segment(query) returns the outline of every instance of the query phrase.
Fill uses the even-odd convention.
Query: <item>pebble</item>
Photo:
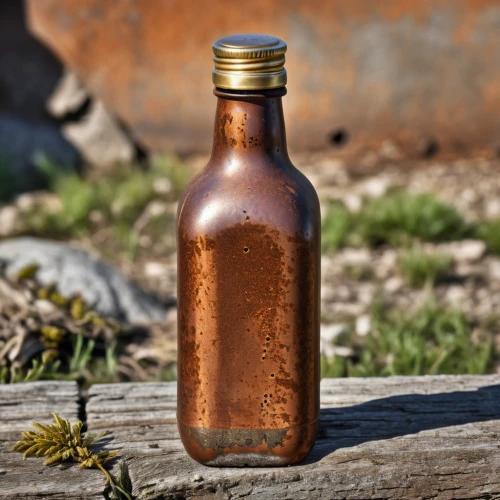
[[[336,347],[333,344],[334,339],[347,332],[347,326],[342,323],[336,323],[334,324],[322,324],[320,328],[320,349],[321,353],[328,357],[334,356]]]
[[[98,224],[104,221],[105,219],[103,212],[99,210],[96,209],[89,212],[88,219],[92,222],[96,224]]]
[[[372,198],[379,198],[385,195],[390,187],[390,182],[388,178],[382,177],[375,177],[365,181],[360,187],[362,194],[367,197]]]
[[[320,334],[322,340],[323,338],[326,342],[330,342],[336,338],[343,333],[347,332],[347,328],[346,324],[342,323],[334,323],[330,324],[322,324],[320,328]]]
[[[333,356],[347,357],[351,357],[354,355],[354,351],[351,347],[343,346],[333,346],[332,350]]]
[[[344,264],[353,265],[357,265],[366,264],[370,263],[371,259],[371,253],[366,249],[347,248],[342,251],[339,257],[343,262]]]
[[[365,315],[360,316],[356,319],[355,330],[357,335],[362,337],[368,335],[371,329],[372,325],[371,318],[369,315],[365,314]]]
[[[459,304],[463,301],[466,296],[466,292],[464,288],[461,286],[457,285],[453,285],[448,288],[446,292],[446,300],[451,304]]]
[[[168,194],[172,191],[173,185],[172,187],[172,182],[166,177],[160,177],[162,178],[155,179],[153,183],[153,189],[156,194],[160,195],[164,195]]]
[[[399,276],[395,276],[388,279],[384,282],[384,288],[387,292],[392,293],[394,293],[402,289],[404,285],[403,279]]]
[[[163,263],[152,261],[145,263],[143,270],[144,268],[144,274],[148,277],[156,277],[161,276],[166,274],[167,270],[167,265],[166,267]]]
[[[34,192],[21,194],[16,198],[15,203],[16,207],[22,212],[30,212],[39,207],[49,213],[54,213],[62,210],[63,206],[61,200],[55,194],[43,191],[36,191]]]
[[[500,199],[496,198],[486,201],[485,208],[485,213],[488,218],[493,218],[500,217]]]
[[[157,200],[152,200],[147,206],[145,210],[151,217],[157,217],[166,213],[168,208],[167,204]]]
[[[464,240],[451,243],[447,245],[449,253],[451,253],[456,262],[475,262],[480,260],[485,254],[487,249],[486,242],[479,240]]]
[[[374,268],[376,276],[380,279],[385,279],[391,274],[395,267],[397,263],[398,256],[396,251],[392,249],[387,249],[389,250],[385,250],[378,263]]]
[[[345,196],[344,196],[342,201],[346,207],[349,211],[355,213],[360,211],[362,207],[362,198],[354,193],[350,193]]]
[[[0,209],[0,236],[8,236],[16,232],[19,228],[21,224],[20,214],[17,208],[13,206],[7,206]]]
[[[375,292],[375,285],[372,283],[364,283],[357,286],[358,290],[358,301],[367,306],[368,306],[372,303]]]
[[[495,259],[490,262],[489,267],[489,277],[495,280],[500,280],[500,259]]]
[[[335,302],[337,303],[330,304],[332,313],[344,316],[351,317],[355,317],[360,315],[364,313],[366,308],[363,304],[354,302],[355,303],[347,303]]]

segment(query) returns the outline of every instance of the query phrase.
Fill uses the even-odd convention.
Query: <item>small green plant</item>
[[[83,372],[86,368],[88,364],[92,359],[92,354],[95,344],[94,340],[90,339],[86,339],[81,335],[77,335],[73,337],[73,353],[69,361],[69,372],[74,375]]]
[[[119,356],[125,356],[120,336],[128,330],[114,318],[104,317],[90,308],[81,295],[77,293],[67,297],[60,294],[55,283],[43,285],[36,280],[39,265],[27,265],[10,278],[0,271],[0,279],[3,285],[2,312],[12,322],[12,328],[0,332],[0,344],[12,345],[11,349],[3,350],[0,360],[0,383],[15,383],[47,379],[68,380],[77,380],[84,385],[100,382],[115,382],[122,377],[119,367]],[[23,350],[16,347],[24,342],[28,345],[36,345],[37,349],[33,350],[30,358],[18,356]],[[30,322],[29,332],[20,326],[25,325],[26,317]],[[134,332],[135,328],[130,328],[128,332]],[[46,304],[39,308],[40,303]]]
[[[420,288],[426,285],[433,285],[443,279],[449,273],[453,263],[453,257],[447,254],[435,253],[429,253],[419,249],[415,248],[401,255],[399,259],[399,264],[402,274],[407,282],[411,287]]]
[[[347,376],[347,359],[336,355],[332,358],[327,357],[326,355],[322,354],[321,357],[321,378],[339,378]]]
[[[27,373],[22,382],[26,382],[37,381],[37,380],[54,378],[58,372],[61,363],[60,360],[56,360],[53,362],[45,360],[40,361],[35,358],[32,362],[32,367]]]
[[[477,231],[477,236],[485,242],[489,251],[495,254],[500,254],[500,219],[485,220],[478,224]]]
[[[413,195],[402,191],[396,191],[377,199],[372,200],[365,204],[359,213],[353,215],[341,204],[336,203],[330,206],[329,210],[322,223],[322,243],[323,251],[335,250],[348,244],[354,246],[365,245],[371,247],[387,244],[398,246],[407,245],[414,240],[433,242],[458,240],[471,235],[474,229],[466,223],[455,208],[437,199],[434,195],[428,194]]]
[[[368,377],[373,376],[408,375],[459,374],[484,374],[489,372],[495,355],[492,335],[485,329],[473,336],[471,326],[462,312],[456,309],[438,307],[434,302],[430,302],[411,315],[401,311],[386,312],[380,304],[374,304],[372,315],[372,329],[365,339],[364,346],[352,346],[352,338],[346,339],[355,350],[355,355],[349,358],[335,357],[331,359],[322,358],[321,372],[323,377],[346,376]]]
[[[172,202],[177,199],[192,174],[191,170],[174,158],[164,156],[154,158],[150,168],[145,170],[129,165],[111,170],[104,176],[89,175],[85,178],[72,171],[59,168],[43,157],[38,159],[38,168],[46,178],[50,189],[57,197],[61,204],[60,209],[51,211],[35,209],[24,215],[25,233],[62,239],[89,235],[104,227],[108,227],[109,238],[117,245],[134,254],[139,235],[135,226],[139,220],[141,229],[156,217],[143,217],[144,212],[149,203],[156,199]],[[160,214],[164,224],[157,232],[163,236],[167,214]]]
[[[164,177],[170,180],[172,184],[172,190],[177,200],[193,175],[193,172],[177,159],[169,155],[159,155],[152,158],[152,171],[155,177]]]
[[[465,237],[471,230],[455,208],[439,200],[431,194],[412,195],[406,192],[398,191],[368,202],[357,216],[356,231],[364,243],[372,247],[384,244],[402,245],[414,239],[433,242],[456,240]]]
[[[410,316],[400,311],[387,313],[381,307],[375,308],[372,314],[373,329],[367,337],[365,349],[367,353],[361,356],[359,362],[351,367],[348,374],[358,376],[385,375],[465,374],[486,374],[493,359],[493,344],[491,335],[485,333],[480,342],[473,342],[471,327],[463,313],[456,308],[442,308],[430,302]]]
[[[331,205],[322,223],[322,247],[323,251],[334,251],[343,246],[346,242],[349,232],[351,224],[351,216],[347,209],[341,204],[337,203]]]
[[[81,433],[83,425],[82,421],[72,425],[65,419],[52,412],[55,424],[43,424],[33,421],[33,425],[39,432],[29,431],[22,433],[23,438],[14,445],[13,451],[24,453],[23,460],[32,455],[46,458],[44,465],[48,466],[60,462],[69,460],[79,463],[79,468],[96,468],[102,471],[106,479],[105,487],[110,490],[117,500],[132,500],[130,479],[126,473],[126,468],[121,467],[120,479],[115,478],[105,469],[104,464],[118,456],[118,451],[101,450],[93,451],[97,444],[108,433],[106,432],[96,435],[88,432],[84,438]]]

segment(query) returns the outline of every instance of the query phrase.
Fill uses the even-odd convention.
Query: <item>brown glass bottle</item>
[[[274,79],[274,89],[262,88],[248,90],[215,88],[214,94],[218,97],[212,155],[205,169],[189,183],[179,203],[177,232],[178,247],[178,425],[182,441],[190,456],[203,464],[221,466],[261,466],[291,464],[304,459],[314,444],[319,414],[319,298],[320,274],[320,214],[318,198],[310,182],[291,164],[287,151],[281,98],[287,91]],[[228,85],[239,87],[233,78]]]

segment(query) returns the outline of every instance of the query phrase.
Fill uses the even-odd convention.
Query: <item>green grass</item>
[[[480,222],[477,228],[477,236],[485,242],[489,252],[496,254],[500,254],[500,219],[493,219]]]
[[[91,176],[84,178],[75,173],[62,171],[42,158],[39,162],[39,168],[47,178],[51,191],[55,193],[61,202],[61,210],[52,212],[36,209],[25,215],[25,233],[36,236],[66,239],[94,234],[103,228],[109,228],[109,236],[114,242],[111,252],[115,251],[116,246],[132,255],[136,252],[138,236],[134,231],[134,224],[151,201],[156,200],[170,202],[176,201],[193,173],[185,166],[171,157],[159,157],[152,160],[151,168],[145,171],[133,166],[122,166],[103,176]],[[163,216],[163,227],[159,222],[152,221],[154,217],[147,220],[147,224],[153,222],[152,228],[156,233],[152,235],[154,240],[158,240],[164,236],[167,223]],[[167,195],[155,192],[155,182],[159,179],[168,179],[173,187]],[[94,222],[90,216],[92,212],[100,213],[100,222]]]
[[[331,206],[323,222],[322,228],[323,234],[323,251],[335,250],[346,245],[375,247],[387,244],[398,246],[405,246],[415,240],[430,242],[437,242],[458,240],[473,235],[473,230],[454,207],[441,201],[431,194],[425,194],[413,195],[403,191],[396,191],[378,199],[372,200],[363,206],[360,212],[356,214],[350,214],[343,205],[336,204]]]
[[[372,316],[373,328],[365,339],[364,347],[360,348],[356,358],[350,359],[336,357],[332,360],[322,360],[322,376],[364,376],[417,375],[448,374],[485,374],[491,369],[494,355],[493,340],[491,334],[484,332],[480,339],[473,338],[471,326],[463,313],[456,309],[439,307],[433,303],[429,303],[413,314],[409,315],[404,311],[388,312],[379,307],[374,309]]]
[[[335,203],[330,205],[328,212],[322,223],[322,247],[323,251],[333,251],[338,249],[346,244],[347,238],[350,230],[352,216],[343,204]]]
[[[399,259],[399,265],[402,274],[409,286],[416,288],[421,288],[427,285],[432,286],[444,278],[451,270],[453,263],[453,258],[451,255],[438,253],[429,253],[417,248],[415,248],[401,255]]]
[[[439,200],[431,194],[412,195],[406,192],[399,191],[371,201],[363,207],[357,222],[357,229],[363,242],[371,247],[383,244],[400,244],[412,239],[430,242],[436,242],[460,239],[467,235],[469,229],[462,217],[455,208]]]

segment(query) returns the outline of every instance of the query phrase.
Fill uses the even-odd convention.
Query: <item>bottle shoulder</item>
[[[258,222],[275,229],[293,234],[304,232],[307,227],[307,233],[319,233],[320,217],[319,201],[315,189],[305,175],[289,163],[278,165],[268,165],[258,169],[253,166],[246,168],[216,168],[209,163],[205,169],[192,179],[181,196],[178,212],[178,231],[187,235],[213,234],[223,228],[246,221]]]

